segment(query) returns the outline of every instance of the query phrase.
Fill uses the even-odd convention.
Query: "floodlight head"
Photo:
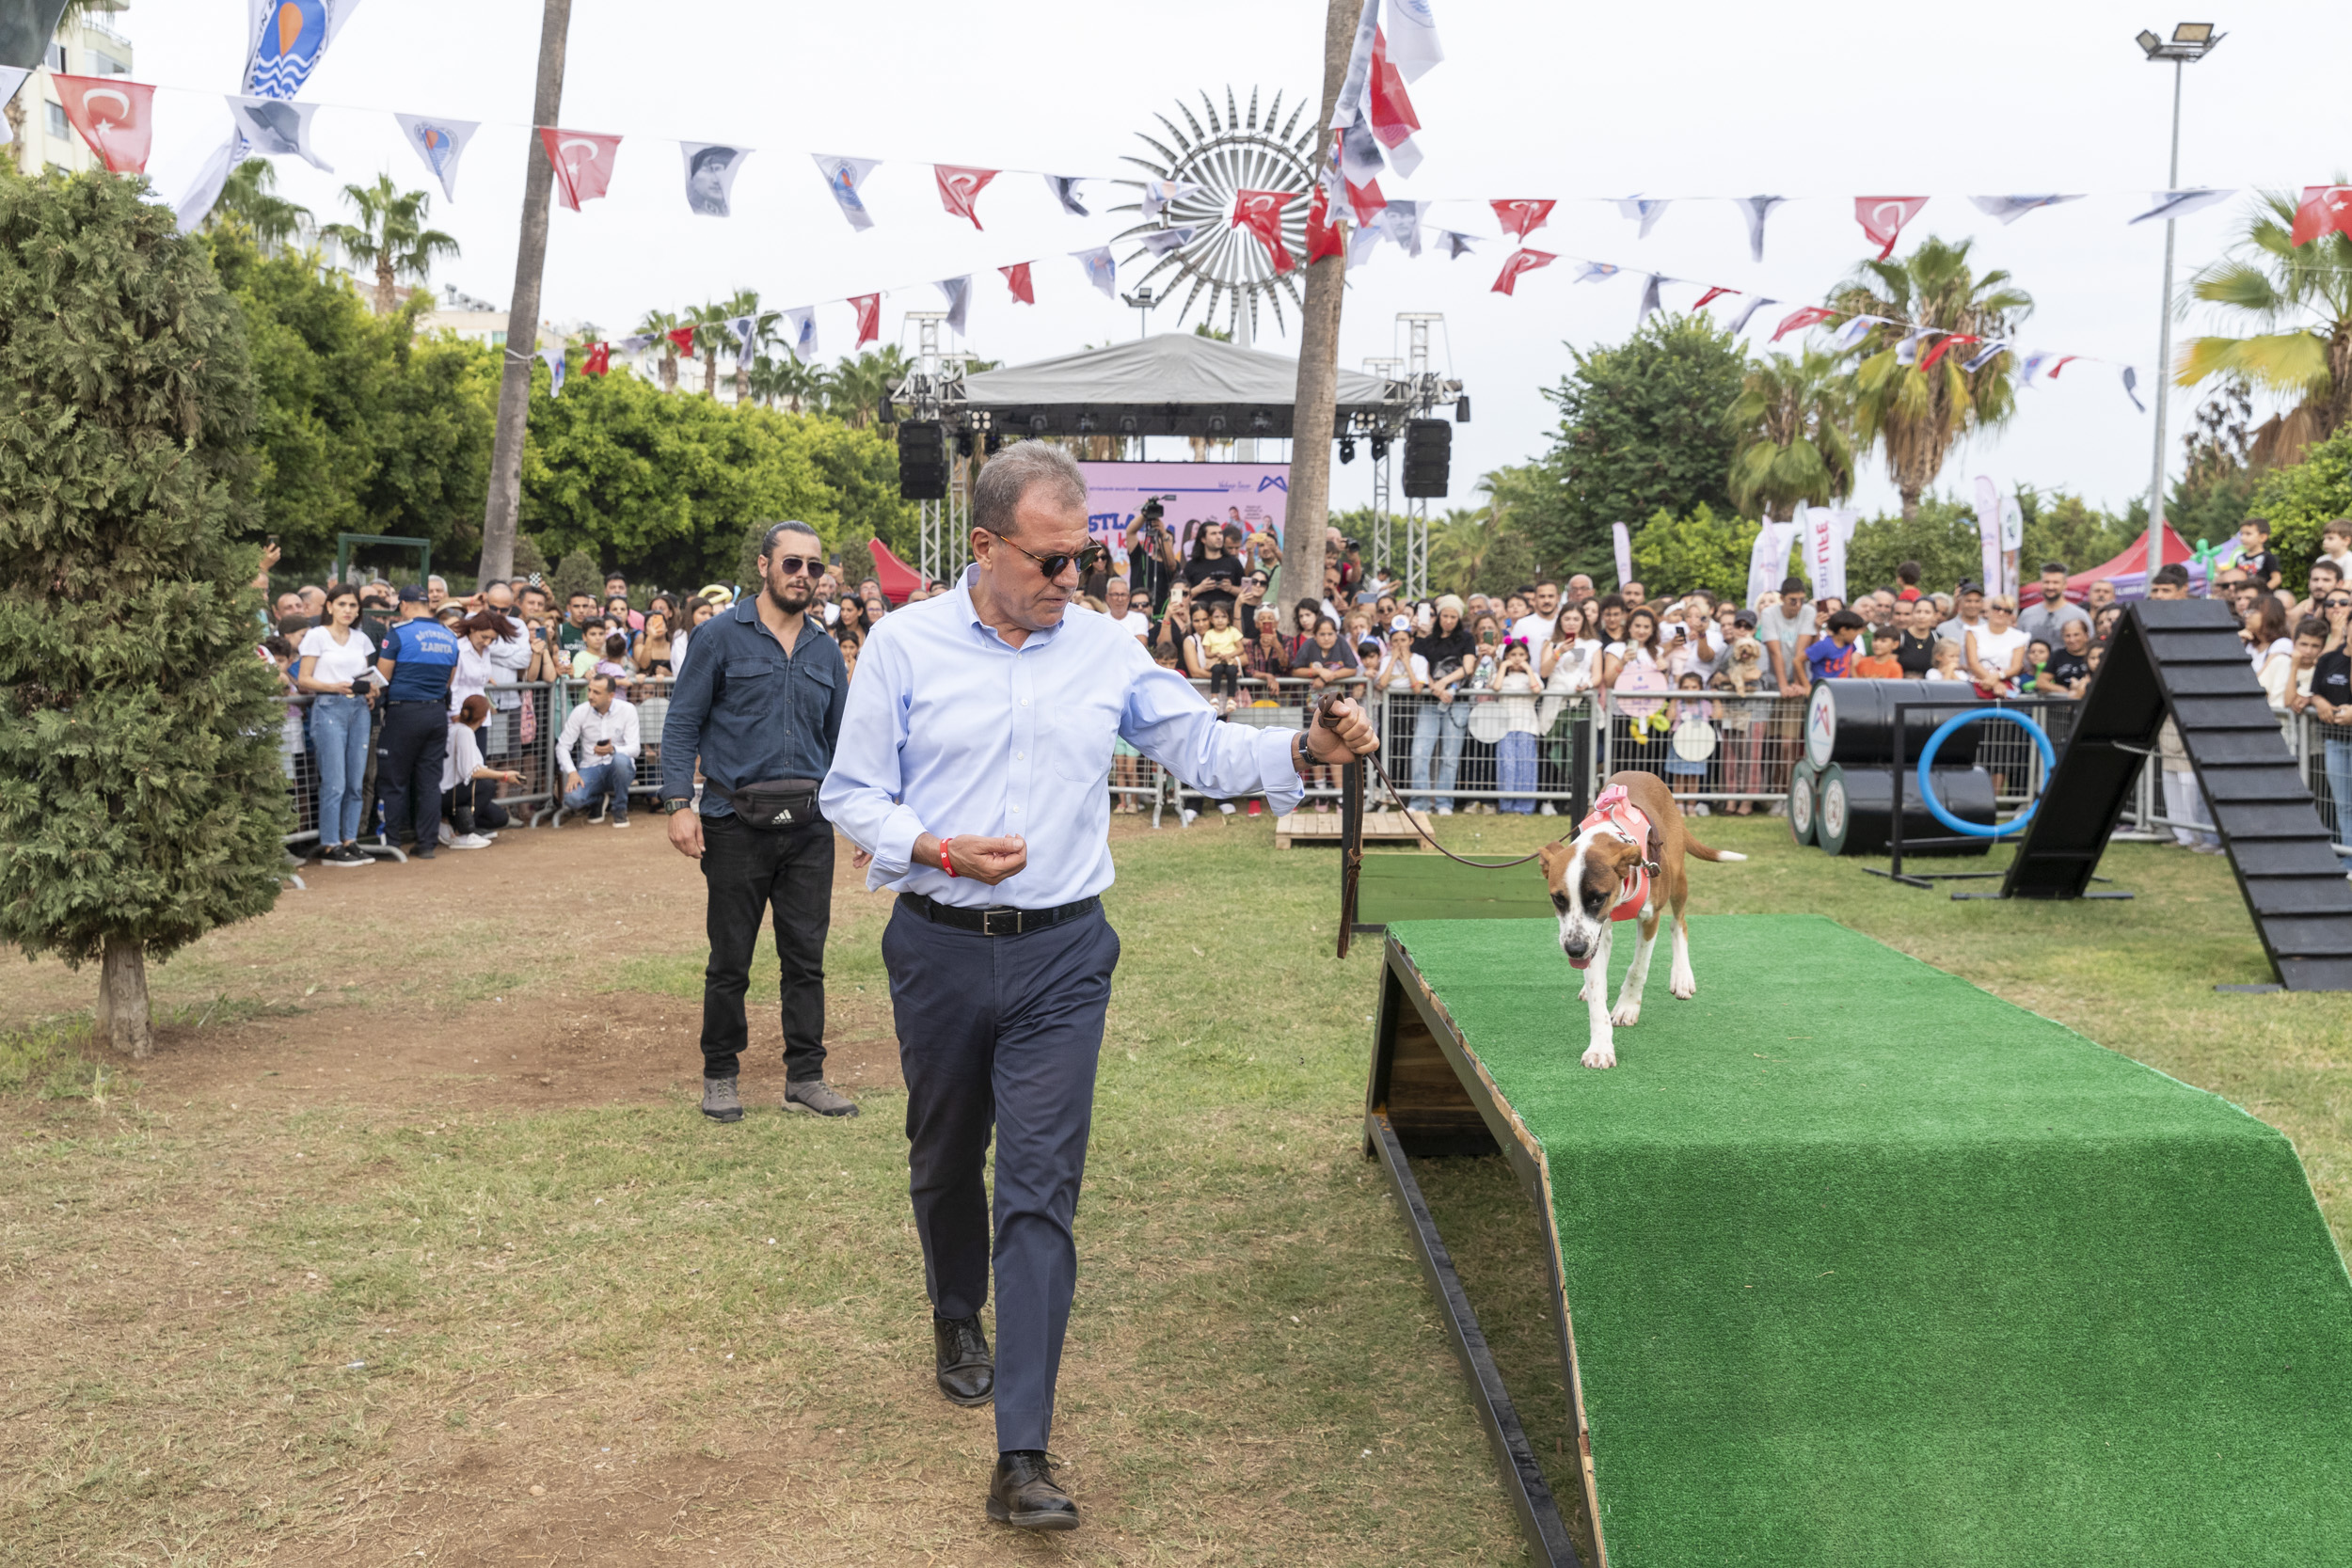
[[[2201,24],[2185,23],[2176,25],[2171,41],[2176,44],[2208,45],[2214,41],[2214,25],[2208,23]]]
[[[2169,40],[2161,40],[2153,30],[2142,30],[2136,39],[2152,62],[2187,63],[2201,59],[2225,37],[2209,23],[2185,23],[2177,24]]]
[[[2137,36],[2137,41],[2151,59],[2155,58],[2158,51],[2162,46],[2164,40],[2152,30],[2143,29]]]

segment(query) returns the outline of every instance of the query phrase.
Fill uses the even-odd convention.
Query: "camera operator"
[[[1198,531],[1191,555],[1183,567],[1183,578],[1198,616],[1204,615],[1222,606],[1231,620],[1234,619],[1234,608],[1244,576],[1244,566],[1237,555],[1229,551],[1224,529],[1213,523]]]
[[[1164,520],[1164,498],[1156,496],[1146,498],[1128,531],[1130,567],[1128,576],[1131,596],[1155,620],[1164,613],[1169,590],[1181,564],[1177,545]]]

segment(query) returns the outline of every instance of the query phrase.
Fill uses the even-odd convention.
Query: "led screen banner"
[[[1080,464],[1089,484],[1089,531],[1120,550],[1127,547],[1127,531],[1148,498],[1160,498],[1166,524],[1186,552],[1202,523],[1238,523],[1248,534],[1272,530],[1279,538],[1284,517],[1289,472],[1288,464],[1091,462]]]

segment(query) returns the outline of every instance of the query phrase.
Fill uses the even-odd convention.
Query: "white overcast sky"
[[[1389,195],[1453,200],[1437,218],[1488,238],[1470,258],[1409,260],[1387,245],[1350,281],[1341,361],[1399,352],[1398,311],[1444,311],[1439,356],[1473,394],[1475,422],[1456,432],[1454,504],[1468,505],[1476,475],[1541,450],[1565,348],[1621,340],[1636,314],[1639,277],[1570,286],[1565,262],[1522,279],[1516,299],[1488,292],[1503,255],[1486,198],[1563,198],[1537,247],[1808,303],[1864,253],[1852,196],[1931,195],[1911,234],[1974,235],[1983,265],[2008,267],[2037,300],[2026,345],[2137,364],[2144,398],[2155,363],[2163,225],[2124,226],[2165,179],[2172,69],[2144,62],[2133,34],[2211,19],[2230,37],[2186,74],[2182,184],[2299,187],[2352,166],[2341,71],[2352,53],[2352,5],[2296,0],[2185,17],[2089,0],[1947,8],[1883,4],[1556,6],[1435,0],[1448,58],[1413,87],[1426,163]],[[1206,89],[1317,91],[1323,5],[1209,0],[1146,8],[1039,0],[1007,9],[933,3],[823,7],[715,0],[672,8],[575,0],[562,123],[626,136],[611,198],[552,215],[544,313],[625,331],[647,307],[679,308],[753,286],[775,308],[886,288],[884,339],[900,334],[902,311],[938,308],[925,278],[974,274],[970,349],[1015,364],[1136,334],[1136,315],[1089,288],[1067,252],[1102,243],[1133,218],[1105,214],[1111,187],[1089,186],[1094,219],[1062,215],[1035,174],[1005,174],[979,200],[984,234],[940,210],[928,163],[1118,175],[1155,110]],[[429,182],[389,111],[426,112],[488,122],[466,156],[456,199],[433,214],[464,246],[434,277],[503,305],[510,291],[541,8],[525,0],[364,0],[302,96],[324,103],[316,138],[335,175],[281,160],[281,189],[328,217],[344,181]],[[2026,393],[2012,427],[1946,467],[1946,487],[1980,472],[2121,506],[2148,484],[2153,423],[2123,397],[2116,366],[2084,364]],[[135,78],[160,85],[151,173],[175,198],[230,124],[215,96],[236,87],[246,0],[139,0],[113,24],[135,43]],[[731,221],[690,216],[681,195],[679,139],[740,142],[759,150],[739,174]],[[1601,196],[1782,195],[1761,265],[1751,261],[1737,211],[1723,200],[1677,203],[1645,242]],[[820,183],[810,151],[883,158],[867,190],[877,228],[852,232]],[[2180,222],[2181,277],[2221,251],[2244,200]],[[1967,204],[1972,193],[2090,192],[2005,228]],[[1037,306],[1010,304],[994,267],[1037,259]],[[1337,469],[1335,505],[1369,499],[1368,463]],[[835,305],[818,318],[828,356],[850,346],[850,312]],[[1858,502],[1886,508],[1894,498],[1874,458]],[[2196,394],[2176,395],[2171,449]],[[1666,304],[1688,308],[1697,289],[1668,286]]]

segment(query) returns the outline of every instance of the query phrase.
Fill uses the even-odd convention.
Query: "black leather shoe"
[[[1079,1527],[1079,1513],[1070,1497],[1055,1482],[1046,1454],[1036,1449],[1002,1452],[994,1471],[987,1503],[988,1517],[1022,1528],[1048,1531],[1071,1530]]]
[[[977,1315],[956,1320],[934,1318],[937,1379],[941,1391],[952,1402],[961,1407],[989,1403],[993,1394],[993,1360]]]

